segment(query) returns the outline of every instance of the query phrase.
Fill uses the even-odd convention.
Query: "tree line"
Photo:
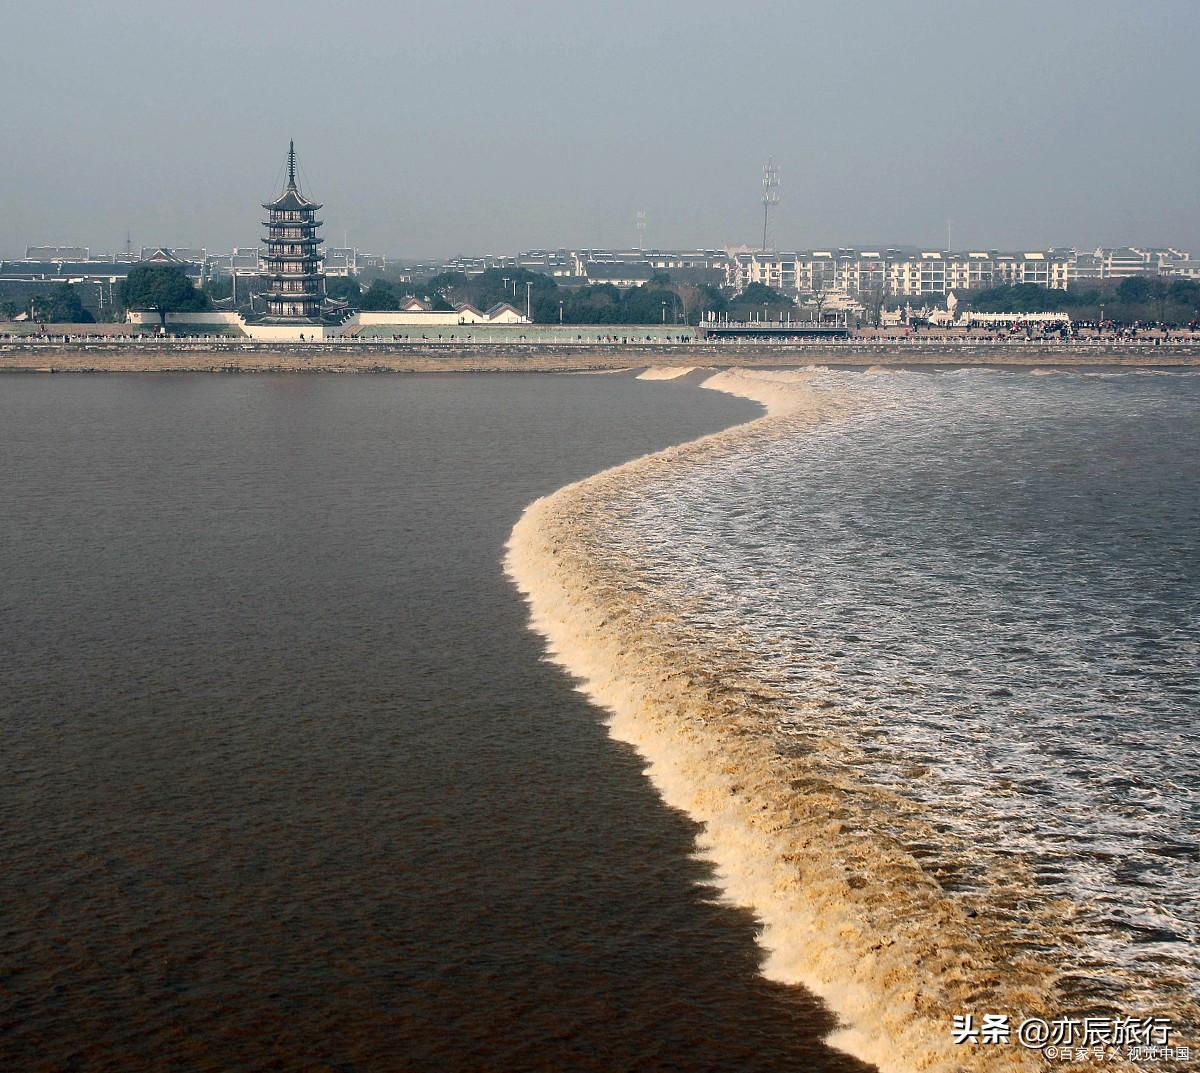
[[[962,300],[972,310],[980,312],[1012,313],[1062,311],[1080,315],[1097,315],[1102,308],[1113,318],[1124,320],[1150,320],[1160,323],[1190,323],[1198,318],[1200,307],[1200,282],[1184,278],[1172,279],[1155,276],[1134,276],[1112,283],[1081,289],[1058,290],[1030,284],[996,287],[962,294]]]
[[[656,275],[641,285],[624,288],[605,283],[575,287],[561,286],[553,277],[523,269],[491,268],[477,275],[449,272],[412,280],[377,278],[351,302],[364,311],[396,310],[408,296],[419,298],[435,309],[450,310],[465,302],[484,312],[500,303],[509,303],[523,313],[528,309],[534,323],[580,325],[697,324],[711,313],[736,317],[746,316],[752,308],[772,316],[796,308],[793,300],[757,282],[733,298],[714,285],[672,281],[666,273]]]
[[[77,290],[71,283],[61,283],[46,293],[31,294],[23,303],[5,301],[0,307],[0,313],[5,319],[12,320],[24,312],[33,320],[44,323],[93,323],[96,317],[83,305]]]
[[[449,271],[418,279],[374,278],[365,289],[355,277],[327,277],[327,294],[352,309],[375,311],[398,310],[408,297],[417,297],[436,310],[451,311],[464,301],[483,311],[506,301],[524,313],[527,305],[535,323],[583,325],[698,324],[712,314],[740,320],[755,314],[775,320],[796,310],[795,300],[758,282],[731,296],[717,286],[673,281],[663,272],[641,285],[622,289],[608,283],[566,288],[551,277],[524,269],[491,269],[475,276]],[[1110,319],[1178,324],[1200,321],[1200,281],[1137,275],[1117,282],[1104,281],[1086,289],[1055,290],[1035,284],[1020,284],[959,293],[961,308],[978,312],[1017,313],[1062,310],[1079,319],[1098,319],[1102,308]],[[124,308],[154,310],[164,326],[169,313],[209,310],[232,295],[231,280],[211,280],[199,289],[178,266],[143,264],[133,266],[119,293]],[[6,301],[0,311],[9,320],[23,311],[42,322],[90,323],[94,320],[72,285],[65,282],[47,293],[30,296],[25,307]],[[883,307],[916,300],[895,296],[878,287],[874,292],[861,295],[868,323],[878,323]],[[812,300],[820,317],[823,293]],[[945,295],[933,295],[928,300],[943,306]],[[248,288],[240,308],[249,309]]]

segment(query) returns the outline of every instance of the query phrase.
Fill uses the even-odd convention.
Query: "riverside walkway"
[[[654,351],[700,350],[706,353],[818,352],[841,353],[978,353],[986,350],[1004,353],[1120,354],[1200,352],[1200,331],[1143,330],[1135,334],[1080,332],[1067,336],[926,330],[920,331],[862,329],[845,336],[809,336],[737,337],[709,336],[681,327],[670,333],[640,326],[584,326],[574,333],[540,337],[535,328],[529,333],[510,331],[500,338],[448,332],[432,336],[347,336],[308,342],[264,342],[229,334],[170,334],[58,331],[0,334],[0,352],[71,350],[103,351],[122,350],[177,352],[249,353],[280,352],[303,354],[431,351],[477,353],[512,350],[572,353],[636,348]]]
[[[0,372],[264,371],[399,372],[588,371],[667,366],[793,367],[814,364],[868,366],[880,364],[931,365],[1064,365],[1200,366],[1200,335],[1173,333],[1169,336],[1042,338],[995,338],[919,335],[900,337],[881,335],[843,339],[699,340],[691,336],[645,341],[633,333],[599,342],[595,340],[540,342],[512,340],[503,343],[419,340],[342,339],[301,343],[267,343],[226,336],[132,337],[57,335],[0,337]]]

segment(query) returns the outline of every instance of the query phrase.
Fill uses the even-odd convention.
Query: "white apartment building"
[[[1072,278],[1079,280],[1121,279],[1139,275],[1176,275],[1175,266],[1189,261],[1189,253],[1175,248],[1121,247],[1117,248],[1097,248],[1091,251],[1077,253]]]
[[[1172,262],[1164,268],[1163,274],[1175,278],[1182,278],[1200,281],[1200,261],[1194,260],[1180,260]]]
[[[788,295],[807,295],[819,290],[852,298],[882,288],[891,296],[914,298],[1017,284],[1033,284],[1052,289],[1066,289],[1093,280],[1120,279],[1139,274],[1158,274],[1196,278],[1196,264],[1183,249],[1141,247],[1103,248],[1082,252],[1074,248],[1005,252],[994,250],[947,251],[888,248],[830,248],[791,252],[761,251],[746,247],[731,247],[724,250],[561,249],[553,251],[531,251],[513,256],[457,259],[444,267],[472,274],[491,268],[526,268],[556,277],[562,282],[594,283],[615,282],[620,286],[634,286],[661,271],[694,281],[719,281],[738,292],[756,281]]]
[[[726,285],[739,291],[755,281],[789,294],[811,294],[818,289],[850,295],[866,293],[882,286],[889,295],[915,297],[1007,285],[1033,284],[1052,289],[1065,289],[1091,279],[1118,279],[1137,274],[1190,275],[1193,264],[1185,251],[1174,249],[1098,249],[1089,254],[1070,249],[1019,252],[870,249],[841,248],[795,252],[731,251],[726,271]]]

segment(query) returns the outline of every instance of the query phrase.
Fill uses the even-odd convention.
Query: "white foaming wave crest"
[[[864,370],[864,375],[871,376],[907,377],[925,375],[912,370],[904,369],[883,365],[873,365]]]
[[[770,416],[781,417],[811,409],[827,378],[817,375],[829,372],[825,367],[811,366],[798,370],[729,369],[721,371],[706,379],[701,387],[751,399],[763,405]],[[828,397],[829,388],[823,392]]]
[[[938,839],[916,805],[885,789],[863,784],[842,744],[825,730],[822,709],[792,702],[762,681],[734,635],[715,645],[688,630],[684,606],[668,610],[639,557],[605,539],[606,528],[638,484],[677,472],[679,467],[780,432],[839,419],[851,409],[811,374],[738,370],[711,376],[704,386],[754,398],[770,410],[765,419],[598,474],[530,505],[510,537],[505,567],[529,603],[533,626],[546,637],[552,657],[582,681],[582,688],[610,713],[610,732],[638,748],[661,795],[704,825],[698,849],[714,866],[719,886],[733,901],[752,908],[763,922],[764,972],[775,980],[806,985],[825,999],[844,1024],[831,1043],[886,1070],[1042,1069],[1039,1055],[1019,1048],[953,1047],[948,1029],[952,1015],[983,1009],[1049,1016],[1055,971],[1023,950],[1021,930],[1009,917],[978,920],[961,900],[951,899],[891,831],[907,822],[909,845]],[[1045,911],[1069,920],[1070,906],[1046,902]]]
[[[678,379],[696,371],[697,366],[685,366],[683,367],[653,367],[643,370],[635,379],[650,381],[664,381]]]

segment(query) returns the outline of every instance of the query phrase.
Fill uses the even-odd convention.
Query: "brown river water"
[[[625,376],[330,377],[322,376],[10,376],[0,381],[0,626],[0,1071],[423,1071],[512,1070],[845,1071],[866,1068],[822,1043],[833,1018],[809,993],[762,978],[753,916],[722,903],[694,849],[697,825],[661,802],[632,749],[607,737],[600,714],[550,661],[502,567],[505,539],[528,502],[597,470],[753,417],[756,405],[683,384],[638,383]]]

